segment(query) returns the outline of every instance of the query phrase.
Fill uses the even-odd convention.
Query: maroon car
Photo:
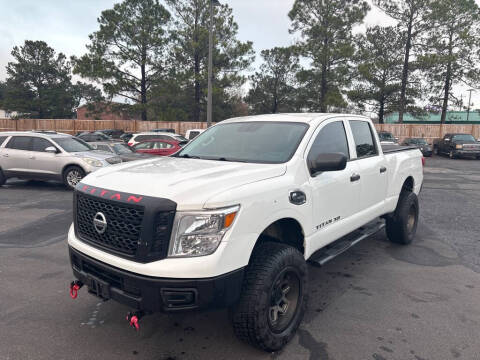
[[[166,156],[171,155],[179,151],[186,142],[182,142],[170,140],[152,139],[141,142],[137,144],[132,147],[136,152],[140,153],[144,153],[153,155]]]

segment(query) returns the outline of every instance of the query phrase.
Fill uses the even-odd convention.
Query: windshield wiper
[[[229,162],[244,162],[244,163],[248,161],[243,160],[231,159],[223,157],[218,157],[220,158],[211,158],[210,160],[224,161]]]
[[[182,154],[184,155],[179,155],[178,157],[183,158],[187,158],[198,159],[202,159],[198,156],[192,156],[188,154]]]

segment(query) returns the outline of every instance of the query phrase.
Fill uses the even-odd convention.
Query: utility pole
[[[212,88],[213,66],[213,7],[221,4],[217,0],[209,0],[210,12],[209,36],[209,42],[208,65],[208,84],[207,107],[207,128],[211,126],[212,120],[212,93],[213,89]]]
[[[467,121],[469,121],[469,116],[471,103],[471,99],[472,93],[474,90],[475,89],[471,89],[467,91],[471,94],[469,94],[469,99],[467,111]]]

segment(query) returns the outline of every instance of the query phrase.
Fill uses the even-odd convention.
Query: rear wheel
[[[397,207],[394,213],[386,219],[386,230],[388,238],[391,242],[406,245],[411,243],[415,236],[418,224],[419,208],[418,199],[415,193],[409,191],[405,191],[401,193]]]
[[[63,175],[64,183],[68,188],[72,189],[76,188],[75,187],[81,180],[85,175],[85,173],[83,169],[77,166],[70,166],[65,170]]]
[[[296,249],[290,246],[273,242],[265,242],[256,247],[246,271],[240,301],[234,306],[232,319],[234,330],[238,338],[260,349],[267,351],[277,351],[284,347],[294,335],[300,324],[305,311],[307,298],[307,266],[302,254]]]

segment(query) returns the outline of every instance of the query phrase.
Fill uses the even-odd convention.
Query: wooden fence
[[[467,124],[462,125],[460,124],[376,124],[377,131],[387,131],[392,133],[402,141],[406,138],[411,137],[425,138],[431,144],[435,138],[441,138],[448,133],[463,133],[472,134],[476,139],[480,138],[480,125],[474,124],[471,125]]]
[[[153,129],[162,128],[171,128],[180,134],[184,134],[189,129],[202,128],[206,128],[206,122],[171,122],[157,121],[123,120],[84,120],[62,119],[21,119],[17,120],[7,119],[0,119],[0,131],[50,130],[72,134],[82,131],[92,131],[106,129],[121,129],[125,131],[136,132],[148,131]],[[436,138],[441,138],[447,133],[467,133],[472,134],[476,139],[480,138],[480,125],[434,124],[376,124],[377,130],[389,131],[399,138],[402,142],[406,137],[421,137],[426,139],[430,143]]]
[[[140,132],[147,131],[159,128],[170,128],[175,129],[176,133],[183,134],[189,129],[206,128],[207,126],[206,122],[177,122],[155,121],[125,120],[84,120],[62,119],[20,119],[16,120],[10,119],[0,119],[0,131],[17,131],[40,130],[46,130],[67,133],[72,135],[82,131],[91,131],[107,129],[119,129],[130,132]]]

